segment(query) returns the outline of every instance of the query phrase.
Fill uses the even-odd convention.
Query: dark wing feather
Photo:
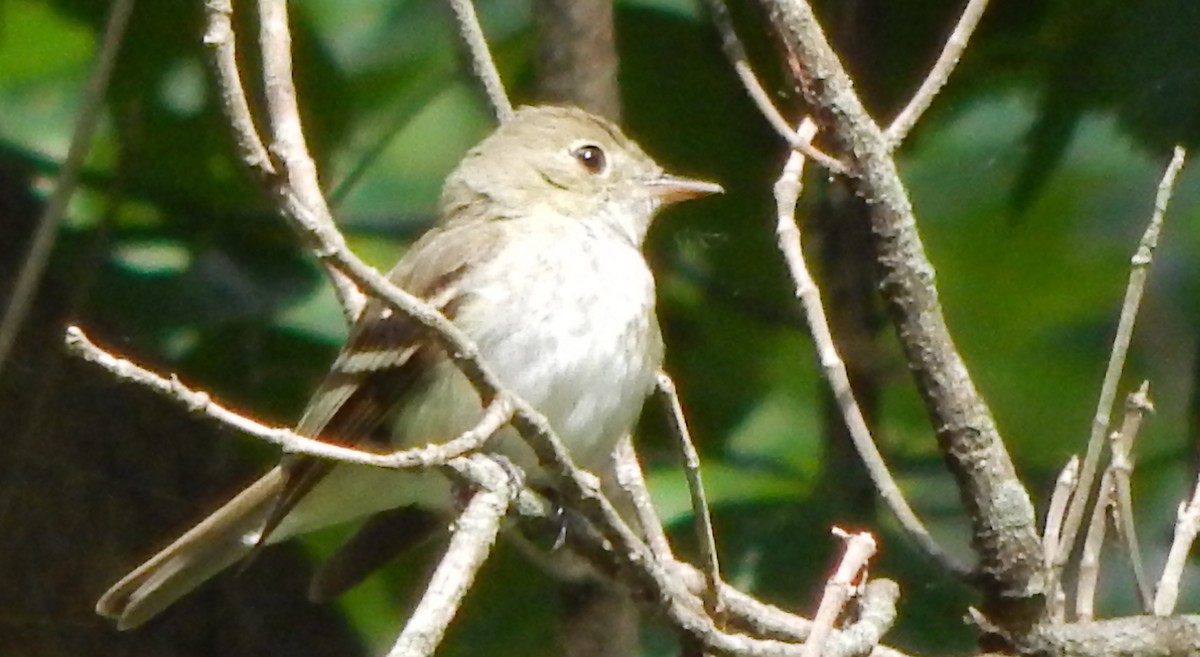
[[[296,429],[298,434],[343,445],[391,451],[386,421],[427,369],[444,357],[440,348],[423,340],[423,329],[413,321],[376,300],[371,300],[352,329],[349,339],[311,401]],[[260,546],[285,517],[336,464],[331,461],[302,456],[287,456],[282,464],[286,480],[282,491],[260,535]],[[465,268],[459,266],[441,275],[427,278],[423,289],[409,290],[445,312],[455,307],[456,285]],[[406,278],[398,267],[392,274],[392,281]]]

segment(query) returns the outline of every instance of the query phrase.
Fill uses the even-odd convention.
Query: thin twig
[[[708,4],[713,21],[720,34],[723,51],[730,62],[748,94],[768,123],[792,148],[797,150],[835,174],[845,174],[847,170],[845,164],[812,145],[811,138],[806,139],[793,129],[774,104],[751,67],[745,48],[737,34],[727,8],[723,0],[708,0]]]
[[[205,0],[206,27],[203,38],[204,44],[212,49],[212,64],[218,80],[218,87],[223,113],[233,132],[234,140],[242,160],[255,173],[264,178],[276,175],[276,169],[254,123],[237,64],[236,41],[232,25],[232,0]]]
[[[301,204],[332,229],[334,222],[320,187],[315,164],[306,145],[292,74],[291,41],[288,23],[287,0],[258,0],[259,18],[259,45],[262,55],[263,78],[271,137],[268,150],[278,165],[280,179],[276,188],[277,192],[295,196],[294,202]],[[365,304],[365,296],[343,273],[327,266],[328,274],[348,324],[356,320]]]
[[[988,0],[970,0],[945,44],[939,57],[922,83],[907,105],[895,118],[884,133],[890,149],[898,147],[931,104],[933,100],[945,84],[956,66],[988,4]]]
[[[257,130],[238,68],[235,37],[232,26],[232,6],[230,0],[205,0],[206,26],[203,42],[212,49],[212,65],[217,78],[222,110],[230,127],[242,161],[271,189],[281,196],[289,192],[293,174],[303,179],[292,167],[308,158],[298,120],[290,69],[290,39],[287,28],[286,8],[276,2],[269,7],[260,3],[260,12],[271,16],[270,26],[263,22],[260,40],[270,43],[272,55],[287,60],[282,64],[265,63],[264,79],[273,80],[273,91],[270,95],[273,125],[294,124],[294,128],[282,128],[293,133],[291,146],[277,167]],[[349,324],[356,319],[365,304],[365,296],[339,271],[325,263],[323,268],[333,287],[345,318]],[[323,199],[319,199],[314,211],[330,224],[334,222]],[[305,182],[316,184],[315,172]],[[301,147],[299,156],[295,155],[297,143]],[[289,92],[293,100],[289,103],[287,99]],[[295,118],[287,121],[287,115]]]
[[[1077,455],[1073,455],[1058,477],[1051,499],[1046,518],[1043,545],[1045,556],[1044,563],[1048,570],[1055,560],[1062,526],[1069,501],[1075,490],[1080,462]],[[1062,622],[1065,618],[1065,595],[1060,582],[1056,582],[1056,586],[1046,594],[1050,618],[1055,622]]]
[[[1200,477],[1197,478],[1190,501],[1181,501],[1177,511],[1177,520],[1172,543],[1159,581],[1156,589],[1153,607],[1153,613],[1158,616],[1168,616],[1174,612],[1179,592],[1179,585],[1191,547],[1200,529]]]
[[[500,122],[506,121],[513,115],[513,107],[505,91],[503,83],[491,54],[471,0],[449,0],[459,25],[461,35],[470,53],[475,74],[482,84]]]
[[[388,657],[423,657],[433,654],[440,643],[449,624],[457,613],[478,572],[490,553],[507,510],[512,491],[507,487],[495,490],[480,490],[473,495],[466,508],[456,520],[450,544],[426,587],[419,603],[399,636],[388,653]],[[499,464],[491,463],[492,467],[500,468]]]
[[[1131,269],[1117,330],[1103,382],[1076,493],[1067,515],[1053,569],[1050,575],[1052,583],[1061,577],[1062,570],[1072,551],[1086,506],[1091,496],[1090,492],[1103,448],[1110,421],[1111,414],[1149,269],[1176,179],[1185,162],[1186,154],[1182,147],[1177,146],[1159,184],[1150,221],[1131,260]]]
[[[40,216],[27,253],[13,287],[0,324],[0,371],[2,371],[22,326],[28,314],[57,239],[59,229],[74,191],[104,104],[104,99],[133,6],[133,0],[115,0],[110,7],[93,67],[84,85],[78,118],[73,131],[66,158],[61,167],[56,185]]]
[[[1114,476],[1110,467],[1102,476],[1097,502],[1093,509],[1080,560],[1075,602],[1076,619],[1080,621],[1091,621],[1094,617],[1095,594],[1100,568],[1100,558],[1108,523],[1108,513],[1113,503]]]
[[[690,435],[685,416],[674,382],[666,372],[660,370],[657,376],[657,389],[684,460],[684,470],[694,515],[693,529],[700,548],[702,562],[709,590],[705,596],[706,609],[713,618],[720,619],[725,614],[720,597],[720,584],[722,580],[710,509],[706,498],[700,468],[700,458]]]
[[[1139,389],[1127,397],[1125,414],[1121,429],[1112,436],[1111,451],[1111,466],[1114,482],[1114,507],[1117,521],[1116,528],[1124,540],[1134,573],[1137,590],[1143,611],[1149,613],[1153,605],[1149,582],[1144,570],[1135,524],[1130,480],[1133,469],[1132,452],[1133,443],[1137,436],[1145,413],[1153,409],[1148,393],[1149,382],[1144,380]]]
[[[775,186],[778,247],[783,254],[794,285],[795,294],[802,304],[817,350],[821,367],[841,411],[853,442],[879,493],[911,538],[932,560],[953,574],[964,578],[970,571],[950,557],[935,541],[909,506],[878,450],[853,393],[845,367],[833,339],[817,287],[804,261],[799,229],[794,216],[800,190],[800,177],[805,157],[798,151],[792,151]],[[817,129],[812,121],[806,118],[797,131],[811,139]]]
[[[207,393],[187,387],[174,376],[164,377],[130,360],[107,351],[94,344],[78,326],[69,326],[66,331],[65,342],[68,352],[105,369],[119,379],[139,384],[183,406],[190,412],[199,414],[282,448],[287,452],[361,465],[393,469],[424,468],[443,464],[449,460],[477,450],[509,420],[512,405],[507,396],[499,396],[490,404],[474,427],[447,442],[419,447],[386,454],[370,453],[300,435],[284,427],[271,427],[250,419],[216,402]]]
[[[826,641],[832,632],[835,621],[848,601],[856,591],[860,573],[864,571],[868,562],[878,549],[875,540],[870,533],[862,532],[851,534],[835,526],[833,533],[845,542],[845,550],[838,567],[833,575],[827,580],[822,598],[817,612],[814,616],[811,634],[805,644],[802,657],[820,657],[823,653]]]
[[[1080,462],[1077,455],[1073,455],[1058,476],[1048,509],[1046,518],[1044,534],[1045,540],[1045,563],[1048,568],[1053,561],[1067,505],[1075,489]]]
[[[648,545],[659,560],[665,563],[674,560],[672,549],[654,505],[646,483],[645,478],[630,436],[625,436],[619,443],[613,454],[614,467],[616,482],[630,501]]]
[[[843,628],[841,632],[828,638],[826,644],[829,649],[837,649],[841,654],[856,655],[870,655],[874,657],[883,657],[887,649],[879,648],[878,644],[886,632],[892,627],[897,615],[896,607],[899,596],[899,587],[895,582],[885,579],[872,579],[863,587],[859,600],[858,618],[851,624]]]

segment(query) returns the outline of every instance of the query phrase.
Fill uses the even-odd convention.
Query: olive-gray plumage
[[[504,384],[543,414],[581,467],[601,471],[617,441],[631,430],[662,360],[662,343],[654,310],[654,282],[640,249],[653,215],[663,204],[720,190],[716,185],[670,176],[608,121],[573,108],[524,107],[466,155],[444,184],[438,224],[413,245],[389,273],[391,280],[440,309],[478,345],[480,355]],[[97,612],[117,619],[119,628],[136,627],[264,542],[272,543],[303,532],[407,505],[449,510],[452,497],[448,481],[437,472],[406,473],[290,457],[114,586],[98,601]],[[461,373],[408,319],[373,300],[352,327],[349,339],[296,427],[298,433],[381,451],[445,441],[472,427],[482,415],[479,398]],[[486,447],[504,454],[537,478],[537,460],[511,428],[502,429]]]

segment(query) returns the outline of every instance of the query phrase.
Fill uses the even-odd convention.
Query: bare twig
[[[1055,581],[1060,578],[1063,567],[1070,555],[1090,496],[1090,491],[1104,446],[1104,438],[1108,430],[1111,414],[1147,277],[1176,178],[1184,165],[1186,154],[1182,147],[1177,146],[1159,184],[1151,218],[1131,262],[1131,269],[1117,330],[1103,382],[1080,475],[1077,493],[1072,501],[1063,529],[1051,579]]]
[[[1067,505],[1075,488],[1079,467],[1079,456],[1072,456],[1057,478],[1055,488],[1047,512],[1044,535],[1045,539],[1045,563],[1048,567],[1053,561]]]
[[[833,530],[834,535],[845,540],[845,549],[841,561],[834,574],[827,580],[823,596],[813,620],[812,632],[805,643],[803,657],[819,657],[823,654],[826,640],[831,633],[835,622],[845,605],[856,590],[860,572],[864,571],[869,560],[875,554],[877,546],[873,536],[865,532],[850,534],[836,527]]]
[[[230,0],[205,0],[206,26],[203,42],[211,48],[213,68],[217,79],[222,109],[232,130],[235,143],[243,161],[274,194],[280,203],[301,206],[308,204],[305,213],[311,215],[312,221],[327,225],[326,231],[334,233],[332,216],[320,192],[314,165],[307,153],[291,78],[290,38],[287,23],[286,4],[275,0],[263,0],[259,3],[260,19],[260,43],[263,50],[263,64],[273,141],[269,152],[259,136],[237,65],[236,42],[232,26],[232,8]],[[347,322],[354,322],[365,304],[366,297],[346,276],[327,262],[322,262],[323,268],[334,289]],[[293,228],[307,239],[311,248],[319,241],[293,221]],[[314,189],[299,198],[295,185]]]
[[[1127,397],[1125,414],[1121,430],[1112,436],[1111,453],[1111,469],[1113,473],[1114,495],[1113,503],[1116,516],[1116,528],[1124,540],[1134,573],[1137,590],[1143,610],[1148,613],[1152,607],[1152,596],[1148,580],[1144,570],[1135,524],[1130,480],[1133,468],[1131,455],[1133,442],[1138,434],[1145,412],[1153,409],[1148,393],[1149,383],[1144,380],[1139,389]]]
[[[936,62],[905,108],[897,115],[885,132],[885,137],[891,150],[897,148],[931,104],[933,100],[945,84],[957,64],[988,4],[988,0],[970,0],[959,19]]]
[[[1097,502],[1093,509],[1080,560],[1075,602],[1076,618],[1081,621],[1091,621],[1094,617],[1094,601],[1100,566],[1100,558],[1108,523],[1108,513],[1113,503],[1114,477],[1111,467],[1102,476]]]
[[[234,140],[242,160],[260,177],[267,178],[276,175],[274,164],[261,140],[253,120],[237,63],[236,42],[232,26],[232,0],[205,0],[206,27],[203,39],[204,44],[212,49],[212,63],[217,76],[223,112],[233,132]]]
[[[303,436],[283,427],[269,427],[235,412],[212,400],[208,394],[186,386],[174,376],[164,377],[123,357],[108,352],[94,344],[82,330],[74,325],[67,328],[65,341],[69,352],[110,372],[117,378],[139,384],[183,406],[188,410],[227,425],[247,434],[282,448],[287,452],[361,465],[393,469],[423,468],[441,464],[480,448],[490,437],[506,423],[511,415],[512,403],[506,395],[498,396],[487,408],[476,426],[447,442],[385,454],[370,453]]]
[[[794,216],[800,189],[800,176],[804,163],[803,153],[795,150],[788,159],[775,186],[777,209],[777,244],[784,257],[795,288],[795,294],[802,304],[816,347],[822,371],[830,386],[854,443],[879,493],[909,535],[928,556],[949,572],[962,576],[968,575],[968,569],[957,563],[938,545],[909,506],[878,451],[850,385],[849,377],[832,336],[820,296],[820,292],[807,268],[800,241],[801,235]],[[815,124],[806,118],[796,132],[811,139],[816,130]]]
[[[833,173],[846,174],[845,164],[813,146],[810,137],[806,138],[793,129],[777,108],[753,71],[743,45],[735,30],[727,8],[723,0],[708,0],[708,5],[715,25],[720,33],[723,51],[730,62],[748,94],[768,123],[790,146],[826,168]]]
[[[455,523],[450,544],[424,591],[422,598],[399,636],[388,653],[388,657],[424,657],[432,654],[440,643],[447,627],[458,611],[480,568],[490,553],[507,510],[512,490],[505,487],[497,490],[482,490],[475,493]],[[497,463],[491,463],[492,468],[501,469]]]
[[[305,207],[332,230],[334,222],[320,187],[315,164],[306,145],[292,74],[291,43],[287,10],[287,0],[258,0],[259,18],[259,45],[262,55],[263,76],[271,137],[268,150],[278,164],[281,179],[275,190],[296,198],[290,200]],[[348,322],[353,322],[361,312],[365,299],[361,291],[341,271],[329,270],[328,274]]]
[[[1075,489],[1079,466],[1079,457],[1073,455],[1057,479],[1046,517],[1043,545],[1045,555],[1044,564],[1048,569],[1055,560],[1062,524],[1068,504]],[[1047,592],[1050,618],[1056,622],[1062,622],[1065,618],[1065,595],[1060,582],[1056,582],[1056,586]]]
[[[664,563],[674,560],[672,549],[654,505],[646,483],[645,478],[630,436],[626,436],[618,444],[613,456],[616,481],[630,501],[648,545],[658,559]]]
[[[839,654],[859,656],[871,655],[881,657],[888,649],[877,647],[886,632],[890,629],[896,618],[896,607],[899,596],[899,587],[895,582],[885,579],[873,579],[864,586],[860,596],[858,619],[848,626],[843,628],[840,634],[830,636],[826,643],[830,650],[837,650]]]
[[[483,32],[471,0],[448,0],[458,20],[461,35],[470,53],[475,73],[482,84],[499,120],[504,123],[513,113],[513,107],[504,89],[503,83],[490,52]]]
[[[721,618],[724,613],[720,595],[721,576],[710,510],[704,490],[700,467],[700,458],[691,438],[682,406],[674,382],[666,372],[660,370],[657,376],[657,390],[667,414],[684,460],[684,469],[694,514],[693,527],[700,549],[703,567],[708,583],[708,592],[705,596],[706,609],[713,618]]]
[[[74,128],[66,158],[61,167],[56,185],[38,220],[34,234],[0,322],[0,372],[4,366],[32,304],[56,241],[59,229],[76,186],[81,168],[92,142],[92,138],[104,105],[104,98],[133,6],[133,0],[115,0],[111,5],[105,24],[94,64],[83,89],[79,116]]]
[[[1174,612],[1179,590],[1179,585],[1189,552],[1200,528],[1200,477],[1194,484],[1193,494],[1190,500],[1181,502],[1177,511],[1177,518],[1174,536],[1162,573],[1156,589],[1153,607],[1153,613],[1158,616],[1168,616]]]

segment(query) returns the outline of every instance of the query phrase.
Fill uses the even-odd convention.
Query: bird
[[[664,348],[656,313],[654,279],[641,248],[658,209],[682,200],[722,192],[718,184],[669,174],[613,123],[578,108],[558,106],[521,107],[466,154],[444,183],[436,223],[405,252],[388,274],[389,280],[435,307],[468,336],[501,383],[543,415],[581,468],[601,472],[619,440],[632,431],[662,363]],[[202,583],[266,545],[351,519],[368,519],[351,544],[369,543],[395,511],[414,508],[452,513],[455,495],[449,480],[435,470],[407,473],[287,454],[278,465],[111,587],[97,602],[96,610],[125,630],[145,623]],[[444,442],[475,426],[484,413],[479,396],[440,346],[413,320],[372,298],[352,324],[347,341],[294,428],[299,435],[380,452]],[[503,427],[483,448],[509,459],[535,483],[545,478],[532,451],[511,427]]]

